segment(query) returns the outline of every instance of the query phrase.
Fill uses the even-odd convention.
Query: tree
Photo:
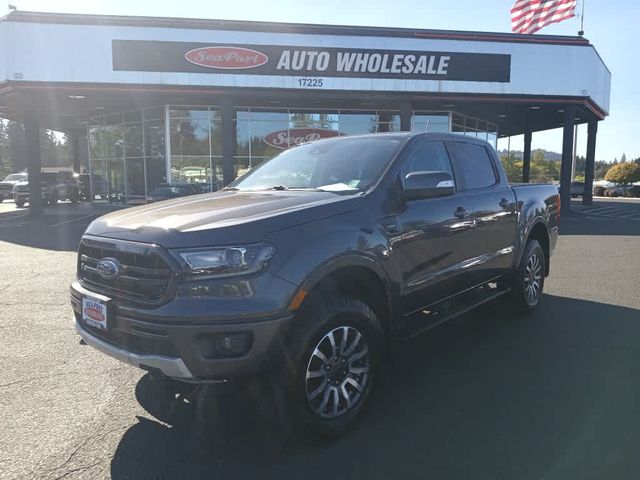
[[[603,160],[597,160],[599,161],[595,161],[594,176],[595,179],[598,180],[604,179],[604,177],[611,166],[611,164]]]
[[[509,182],[516,183],[522,181],[522,174],[523,162],[518,158],[514,152],[511,152],[509,156],[505,155],[501,155],[500,159],[506,174]]]
[[[640,165],[633,163],[620,163],[611,167],[605,176],[605,180],[618,184],[623,185],[626,194],[626,189],[629,184],[640,181]]]
[[[624,152],[621,158],[620,163],[626,163],[627,160],[626,155]]]

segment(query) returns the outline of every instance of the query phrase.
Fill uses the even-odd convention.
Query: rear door
[[[402,201],[397,216],[399,231],[393,242],[395,251],[399,256],[400,268],[402,276],[402,292],[405,314],[410,314],[445,297],[455,294],[460,289],[460,285],[456,280],[456,276],[460,274],[459,263],[465,256],[466,246],[471,243],[474,224],[470,205],[466,200],[464,193],[457,193],[450,196]],[[445,171],[453,175],[453,170],[448,153],[442,141],[429,141],[418,137],[410,147],[401,165],[400,178],[402,182],[408,173],[431,171]]]
[[[465,280],[471,286],[483,283],[505,272],[512,264],[514,253],[517,218],[515,204],[515,195],[505,179],[500,177],[495,157],[489,150],[489,147],[481,143],[449,141],[447,146],[451,154],[459,191],[464,192],[473,211],[473,218],[476,226],[472,241],[466,248],[469,274]]]

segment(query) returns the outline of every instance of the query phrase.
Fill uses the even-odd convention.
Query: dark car
[[[27,181],[27,173],[14,173],[7,176],[0,184],[0,202],[4,201],[5,199],[9,199],[13,198],[13,190],[14,186],[18,183]]]
[[[54,194],[52,198],[52,203],[59,201],[69,200],[74,203],[80,200],[80,190],[81,186],[77,175],[70,171],[59,171],[61,172],[49,173],[43,173],[42,175],[54,184]]]
[[[162,184],[152,190],[148,196],[148,201],[153,202],[161,201],[192,195],[199,193],[193,185],[189,183],[175,183],[173,184]]]
[[[509,185],[494,149],[486,142],[452,134],[394,133],[324,139],[286,150],[219,192],[113,212],[91,223],[79,245],[77,278],[70,287],[76,330],[86,343],[111,356],[176,381],[201,384],[259,375],[277,391],[285,409],[301,427],[329,437],[343,432],[358,415],[373,390],[388,340],[414,336],[485,302],[503,296],[520,312],[530,312],[539,305],[558,231],[560,208],[558,191],[554,185]]]

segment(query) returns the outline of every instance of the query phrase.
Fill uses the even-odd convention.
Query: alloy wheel
[[[525,270],[524,283],[524,289],[527,303],[530,305],[535,305],[538,301],[541,292],[542,278],[542,264],[540,258],[536,253],[532,253],[528,260]]]
[[[363,334],[355,328],[350,326],[342,326],[332,330],[323,336],[314,349],[308,364],[305,378],[306,396],[308,404],[315,413],[324,419],[332,419],[342,416],[354,408],[362,398],[370,381],[370,362],[369,347]]]

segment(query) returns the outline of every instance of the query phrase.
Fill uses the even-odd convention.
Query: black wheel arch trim
[[[394,295],[392,284],[386,272],[379,262],[369,256],[361,254],[349,253],[332,258],[324,262],[305,278],[294,294],[293,299],[301,289],[307,292],[311,292],[320,282],[328,276],[337,271],[344,268],[357,267],[365,268],[375,274],[382,284],[387,298],[390,318],[388,320],[392,323],[396,310],[397,295]]]
[[[548,224],[545,218],[540,216],[538,216],[533,218],[531,222],[525,228],[522,234],[519,239],[519,246],[516,257],[514,255],[514,263],[513,268],[517,268],[521,261],[524,253],[525,247],[529,239],[532,232],[537,225],[542,225],[547,235],[547,240],[550,245],[550,233]],[[547,258],[544,260],[547,265],[546,271],[548,271],[549,256],[550,255],[546,254]]]

